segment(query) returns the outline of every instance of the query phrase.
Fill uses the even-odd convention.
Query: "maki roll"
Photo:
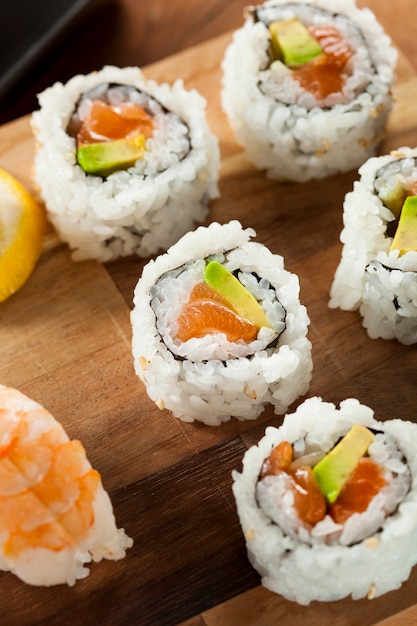
[[[158,407],[168,409],[177,417],[189,422],[196,420],[209,425],[217,425],[234,417],[241,420],[256,418],[267,403],[273,403],[276,413],[283,413],[294,400],[308,390],[312,372],[311,345],[307,337],[309,320],[305,307],[299,303],[299,278],[284,269],[283,257],[271,253],[263,244],[249,241],[256,233],[251,229],[244,229],[237,220],[224,225],[215,222],[188,233],[165,253],[146,265],[135,289],[132,320],[134,366],[137,374],[144,383],[148,394]]]
[[[413,485],[417,476],[416,446],[417,424],[397,419],[380,422],[375,419],[372,409],[351,398],[341,402],[340,407],[314,396],[301,404],[293,414],[286,415],[281,428],[268,427],[263,438],[244,454],[242,472],[233,471],[233,490],[250,561],[261,576],[263,586],[289,599],[305,605],[314,600],[333,601],[349,596],[355,599],[366,597],[370,599],[397,588],[409,577],[411,569],[417,562],[417,496]]]
[[[368,9],[358,10],[353,0],[306,0],[302,2],[287,0],[271,0],[248,9],[243,27],[236,31],[223,59],[223,77],[222,104],[238,140],[242,144],[249,159],[260,169],[266,169],[269,178],[298,181],[317,179],[359,167],[365,160],[374,154],[382,138],[392,103],[391,89],[394,78],[397,54],[372,12]]]
[[[110,499],[103,487],[99,473],[91,467],[81,442],[69,439],[63,428],[46,409],[17,390],[0,385],[0,571],[10,571],[30,585],[49,586],[66,583],[70,586],[90,573],[85,563],[104,559],[119,560],[125,556],[125,552],[133,543],[123,530],[117,528]]]
[[[74,260],[90,258],[105,261],[132,254],[144,257],[165,249],[206,216],[210,199],[218,195],[219,148],[217,138],[211,133],[206,120],[205,101],[196,91],[186,91],[180,79],[171,86],[146,79],[138,68],[119,68],[107,66],[100,71],[74,77],[65,84],[57,83],[39,95],[40,109],[33,114],[32,120],[37,146],[34,164],[34,178],[51,220],[61,238],[71,246]]]
[[[368,335],[373,338],[396,339],[404,344],[417,343],[417,150],[404,147],[389,154],[369,159],[359,170],[360,178],[345,198],[343,216],[344,225],[340,237],[343,244],[341,259],[337,268],[331,288],[329,307],[350,310],[359,309]]]

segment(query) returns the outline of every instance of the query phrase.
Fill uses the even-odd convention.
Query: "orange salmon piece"
[[[335,27],[324,25],[310,27],[310,31],[318,41],[325,53],[317,57],[299,68],[293,70],[294,75],[304,89],[314,94],[316,98],[322,99],[333,93],[339,92],[343,89],[344,79],[342,72],[344,67],[353,54],[352,50],[339,31]]]
[[[257,338],[258,328],[251,322],[238,315],[231,307],[227,300],[207,283],[199,283],[192,290],[189,299],[177,321],[178,325],[177,336],[182,342],[192,338],[200,338],[208,334],[225,333],[228,341],[235,342],[242,338],[247,344]]]
[[[308,524],[314,525],[323,519],[326,514],[326,502],[324,496],[319,487],[316,481],[311,467],[307,466],[302,466],[289,473],[293,481],[294,507],[299,518]]]
[[[370,458],[364,457],[360,461],[343,488],[337,499],[331,506],[329,511],[331,516],[336,523],[344,523],[349,517],[355,513],[362,513],[367,509],[373,497],[377,495],[381,488],[385,486],[386,482],[378,465]]]
[[[316,481],[311,467],[307,466],[301,466],[294,469],[290,468],[293,458],[293,449],[291,444],[287,441],[282,441],[274,448],[269,456],[264,462],[261,473],[261,479],[269,475],[275,476],[283,473],[288,476],[288,485],[292,492],[294,497],[294,508],[299,519],[305,523],[313,525],[322,520],[326,513],[326,501]]]
[[[196,301],[197,300],[209,300],[217,302],[228,308],[232,309],[232,306],[228,300],[221,293],[205,282],[201,282],[196,284],[193,288],[190,295],[190,300]]]
[[[265,461],[262,468],[261,478],[262,478],[268,475],[276,475],[281,471],[287,471],[293,459],[293,452],[292,445],[286,441],[282,441],[273,449],[269,457]]]
[[[92,104],[90,112],[83,122],[80,130],[77,136],[77,144],[78,148],[91,143],[111,141],[121,139],[133,139],[139,135],[143,135],[147,138],[152,136],[154,127],[153,117],[137,104],[129,103],[122,104],[115,106],[107,104],[99,100],[95,100]]]
[[[327,57],[338,67],[343,68],[354,53],[348,43],[346,42],[338,29],[330,25],[318,25],[310,28],[309,30],[318,41]]]

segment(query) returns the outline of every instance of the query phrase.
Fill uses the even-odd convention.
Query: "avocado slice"
[[[311,34],[306,26],[296,17],[286,20],[282,20],[273,22],[269,24],[272,51],[275,60],[280,60],[290,67],[295,67],[300,66],[312,60],[319,55],[323,54],[323,50],[315,37]]]
[[[390,250],[399,250],[401,255],[409,251],[417,251],[417,196],[408,196],[405,201],[401,211],[397,228]]]
[[[316,481],[329,504],[335,502],[345,483],[356,467],[360,460],[365,454],[370,444],[374,438],[374,434],[366,427],[359,425],[354,425],[332,450],[331,450],[314,466],[313,471]]]
[[[86,173],[105,177],[116,171],[126,169],[133,166],[138,159],[142,158],[145,150],[145,139],[144,135],[140,135],[133,140],[122,139],[106,142],[87,144],[81,147],[77,152],[77,162]]]
[[[220,263],[216,261],[210,261],[207,265],[205,271],[205,281],[225,297],[230,303],[235,312],[255,324],[258,328],[265,327],[271,327],[262,308],[255,298],[252,295],[228,269]]]

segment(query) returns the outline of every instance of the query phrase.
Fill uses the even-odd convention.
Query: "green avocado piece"
[[[401,255],[409,251],[417,251],[417,196],[408,196],[405,201],[401,211],[396,231],[390,249],[393,250],[399,250]]]
[[[271,39],[271,44],[274,60],[280,60],[290,67],[296,67],[304,64],[323,54],[323,50],[314,36],[310,33],[308,29],[298,18],[294,18],[287,20],[276,21],[269,24],[269,28]]]
[[[265,327],[271,327],[262,308],[255,298],[252,295],[228,269],[220,263],[216,261],[210,261],[207,265],[205,271],[205,281],[229,301],[236,313],[255,324],[258,328]]]
[[[133,140],[122,139],[106,142],[87,144],[80,148],[77,152],[77,162],[86,173],[105,177],[116,171],[126,169],[133,166],[138,159],[142,158],[145,150],[145,139],[144,135],[140,135]]]
[[[313,471],[316,481],[327,501],[331,503],[335,502],[345,483],[356,467],[360,460],[365,454],[370,444],[374,438],[374,434],[366,427],[359,425],[354,425],[332,450],[331,450],[314,466]]]

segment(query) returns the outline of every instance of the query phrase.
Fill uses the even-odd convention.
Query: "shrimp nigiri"
[[[62,426],[47,410],[15,389],[0,385],[0,570],[12,572],[27,584],[49,586],[64,583],[73,585],[77,579],[88,577],[89,571],[83,564],[104,559],[120,560],[133,542],[122,529],[117,529],[110,498],[102,486],[100,474],[91,467],[81,442],[70,440]]]

